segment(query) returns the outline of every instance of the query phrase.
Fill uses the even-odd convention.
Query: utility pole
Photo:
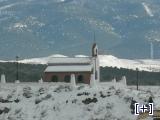
[[[16,80],[19,80],[19,66],[18,59],[19,61],[19,56],[16,56],[16,66],[17,70],[16,75]]]
[[[153,59],[154,59],[154,48],[153,41],[151,41],[150,44],[150,58]]]
[[[137,91],[139,88],[138,89],[139,84],[139,71],[137,67],[136,69],[136,73],[137,85]]]

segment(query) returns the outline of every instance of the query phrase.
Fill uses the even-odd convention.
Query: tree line
[[[110,81],[114,78],[116,78],[117,81],[121,79],[123,77],[121,76],[126,76],[127,80],[127,84],[130,85],[136,85],[137,81],[137,71],[129,69],[112,67],[101,67],[100,70],[101,81],[106,82]],[[44,65],[38,64],[39,65],[31,64],[24,64],[20,63],[19,66],[19,80],[22,82],[37,82],[42,78],[43,74],[44,71],[47,66],[48,65]],[[139,84],[142,85],[160,85],[160,72],[154,72],[140,71],[138,72]],[[0,63],[0,74],[5,74],[6,76],[6,81],[9,82],[14,82],[16,79],[16,71],[17,73],[16,63],[12,62],[2,63],[4,62]]]

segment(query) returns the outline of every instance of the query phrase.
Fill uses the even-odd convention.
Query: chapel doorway
[[[77,80],[78,83],[83,83],[84,81],[84,76],[82,75],[78,75]]]
[[[58,76],[57,75],[53,75],[51,81],[54,82],[58,82]]]

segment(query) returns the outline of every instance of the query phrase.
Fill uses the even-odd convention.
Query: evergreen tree
[[[134,98],[132,98],[130,106],[131,112],[131,114],[134,114],[135,110],[135,103],[138,103],[134,100],[132,99]]]
[[[150,96],[148,100],[148,103],[153,103],[153,100],[151,96]]]

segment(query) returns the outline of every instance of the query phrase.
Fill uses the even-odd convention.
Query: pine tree
[[[132,97],[130,108],[131,110],[132,115],[133,113],[134,115],[135,107],[135,103],[138,103],[134,100],[133,99]]]
[[[150,96],[148,100],[148,103],[153,103],[153,100],[151,96]]]

